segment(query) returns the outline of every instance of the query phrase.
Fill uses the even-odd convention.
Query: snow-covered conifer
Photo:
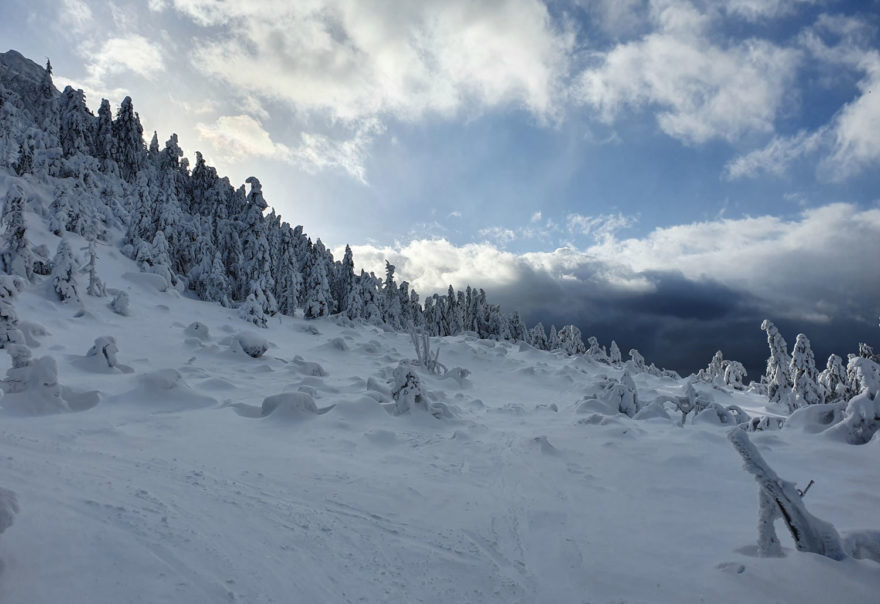
[[[846,368],[844,366],[841,357],[835,354],[831,354],[828,358],[825,369],[819,375],[818,382],[823,394],[823,399],[827,402],[833,402],[844,397],[847,380]]]
[[[784,402],[789,405],[790,391],[793,385],[789,369],[791,362],[785,341],[774,324],[768,320],[764,320],[760,328],[767,333],[768,345],[770,350],[765,377],[768,389],[768,395],[771,402]]]
[[[560,347],[560,343],[557,331],[555,325],[551,324],[551,326],[547,341],[547,350],[551,350],[550,351],[558,349]]]
[[[641,371],[645,370],[646,366],[644,357],[637,349],[633,348],[634,349],[630,349],[629,354],[633,367],[637,370]]]
[[[811,349],[810,342],[806,335],[801,333],[797,335],[789,367],[789,372],[792,378],[792,392],[796,399],[806,404],[818,404],[822,402],[821,394],[817,382],[817,372],[814,355]]]
[[[573,325],[567,325],[558,331],[557,335],[559,342],[559,347],[567,353],[571,355],[582,354],[587,350],[582,340],[580,329]]]
[[[394,280],[395,266],[386,260],[386,277],[383,283],[383,292],[382,319],[384,323],[394,329],[399,329],[401,326],[401,317],[402,311],[399,298],[397,294],[397,287]]]
[[[540,350],[548,350],[548,344],[546,332],[542,323],[538,322],[531,330],[530,335],[531,342],[534,347]]]
[[[4,272],[22,277],[29,280],[33,278],[34,257],[31,251],[26,235],[26,225],[24,217],[24,194],[20,186],[16,184],[11,187],[7,193],[0,220],[0,226],[3,230],[0,240],[0,267]]]
[[[744,388],[743,381],[747,377],[747,372],[743,364],[737,361],[726,361],[723,378],[725,384],[737,390],[741,390]]]
[[[309,267],[308,274],[308,281],[306,285],[305,300],[303,305],[305,318],[312,319],[330,315],[330,292],[327,274],[327,269],[323,256],[319,255],[313,255],[312,260],[313,264]]]
[[[75,276],[75,262],[72,250],[67,240],[63,237],[59,243],[57,250],[52,262],[52,286],[55,293],[60,301],[65,302],[71,301],[76,302],[80,301],[77,282]]]
[[[612,340],[609,350],[609,359],[612,364],[616,366],[622,364],[622,357],[621,352],[616,342],[617,341]]]
[[[106,288],[103,282],[97,274],[96,266],[97,262],[97,255],[95,241],[89,241],[89,283],[87,287],[87,294],[92,296],[103,297],[107,295]]]

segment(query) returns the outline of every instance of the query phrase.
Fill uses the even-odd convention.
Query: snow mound
[[[2,387],[6,394],[0,401],[0,405],[6,413],[14,415],[44,415],[67,412],[71,411],[70,405],[61,397],[62,392],[57,380],[57,366],[55,360],[48,355],[40,358],[29,360],[25,366],[11,368],[8,372],[6,380],[2,382]]]
[[[314,400],[310,395],[300,392],[292,392],[273,395],[265,398],[261,408],[263,417],[269,417],[277,421],[292,421],[297,422],[311,417],[329,412],[335,405],[323,408],[318,408]]]
[[[216,406],[218,401],[211,397],[197,393],[187,384],[180,372],[174,369],[164,369],[138,376],[138,386],[131,391],[113,398],[118,403],[130,404],[147,407],[157,412],[170,412],[192,410]]]
[[[184,330],[185,335],[196,338],[202,341],[206,341],[210,340],[210,336],[208,327],[205,324],[198,321],[194,321],[188,326]]]
[[[249,356],[253,358],[259,358],[269,349],[269,342],[264,338],[251,332],[244,332],[239,334],[236,340],[237,346]]]

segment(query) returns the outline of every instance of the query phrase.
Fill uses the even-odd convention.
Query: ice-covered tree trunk
[[[750,440],[747,432],[739,428],[735,428],[728,433],[728,438],[744,460],[744,469],[754,476],[760,490],[759,527],[759,554],[764,555],[779,555],[774,553],[780,550],[773,526],[773,520],[777,517],[771,506],[775,505],[789,530],[798,550],[822,555],[839,561],[846,557],[839,534],[831,524],[814,516],[807,511],[798,492],[793,483],[782,480],[770,467]]]
[[[52,286],[59,300],[63,302],[72,301],[79,302],[80,300],[75,275],[75,271],[73,253],[67,240],[62,238],[58,246],[56,254],[52,262]]]

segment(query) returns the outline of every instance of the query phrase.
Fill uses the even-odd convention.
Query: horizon
[[[144,124],[146,140],[158,129],[160,142],[176,131],[189,158],[199,146],[208,161],[237,185],[253,174],[261,179],[269,205],[336,252],[350,242],[357,266],[376,271],[386,257],[422,295],[469,284],[483,289],[508,312],[519,310],[530,324],[572,323],[607,346],[614,337],[624,350],[635,347],[658,365],[689,372],[707,365],[716,348],[746,365],[752,380],[768,355],[760,320],[776,321],[791,346],[798,331],[810,336],[820,366],[831,351],[845,357],[861,341],[876,343],[880,277],[880,209],[875,191],[880,183],[880,100],[872,93],[880,79],[877,3],[860,11],[861,4],[747,3],[631,2],[618,14],[604,2],[547,5],[526,1],[440,12],[427,5],[360,21],[328,1],[324,13],[274,6],[258,14],[241,7],[188,2],[96,3],[64,1],[53,29],[36,27],[50,3],[14,2],[1,32],[24,56],[52,58],[56,88],[69,84],[87,91],[90,109],[103,95],[116,105],[129,94]],[[230,69],[251,58],[263,69],[242,75]],[[301,46],[300,63],[281,60],[294,42]],[[392,29],[403,36],[382,45],[376,36]],[[509,53],[530,67],[525,74],[507,63]],[[342,62],[346,68],[326,75],[321,69]],[[484,49],[472,66],[462,60]],[[285,35],[282,25],[300,24]]]

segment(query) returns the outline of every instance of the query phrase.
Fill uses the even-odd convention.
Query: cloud
[[[823,0],[727,0],[724,4],[724,10],[730,14],[738,16],[750,21],[756,21],[787,16],[795,13],[800,6],[820,3]]]
[[[313,3],[266,2],[258,3],[216,3],[176,0],[174,7],[200,25],[223,28],[224,35],[201,39],[196,46],[193,63],[207,75],[221,78],[237,89],[287,103],[300,112],[319,112],[337,120],[354,121],[389,116],[403,120],[416,120],[428,115],[453,116],[463,109],[508,105],[521,106],[538,116],[549,116],[555,111],[556,89],[565,70],[574,37],[554,23],[545,5],[537,0],[498,0],[489,4],[458,1],[403,3],[325,1]]]
[[[792,163],[813,153],[824,143],[828,134],[827,128],[821,128],[812,132],[803,130],[792,136],[775,136],[766,146],[735,158],[725,166],[725,177],[731,180],[743,178],[753,178],[766,174],[779,177],[786,173]]]
[[[235,161],[247,157],[261,157],[290,162],[293,154],[289,148],[284,145],[274,142],[269,134],[258,121],[247,115],[238,115],[234,116],[221,116],[214,124],[197,123],[196,130],[203,139],[211,144],[219,156],[230,161]]]
[[[343,169],[365,184],[365,169],[363,163],[366,156],[366,148],[374,134],[379,128],[378,124],[367,125],[358,131],[352,139],[340,141],[331,139],[321,134],[301,132],[301,145],[292,148],[274,141],[262,124],[250,115],[221,116],[212,124],[198,122],[195,127],[202,139],[210,143],[216,151],[216,155],[227,161],[235,161],[248,157],[259,157],[283,162],[297,166],[309,172],[334,167]]]
[[[590,236],[598,240],[613,236],[617,231],[631,227],[637,222],[637,218],[632,216],[624,216],[622,213],[591,216],[582,215],[577,213],[571,213],[566,218],[566,224],[568,232],[575,235]]]
[[[803,130],[791,136],[774,136],[766,146],[735,158],[725,166],[725,176],[730,179],[752,178],[764,175],[783,176],[794,162],[806,157],[818,157],[818,175],[825,181],[841,181],[880,162],[880,96],[876,93],[880,88],[880,52],[870,47],[876,30],[862,20],[840,16],[820,15],[815,24],[799,35],[799,42],[821,66],[833,69],[835,74],[856,72],[860,75],[856,97],[841,107],[827,123],[811,131]]]
[[[141,35],[130,34],[123,37],[116,37],[106,40],[98,51],[90,53],[87,62],[88,80],[92,82],[103,82],[107,76],[122,73],[128,71],[149,79],[153,79],[164,70],[164,63],[162,55],[157,46]]]
[[[712,18],[688,3],[656,3],[652,15],[656,30],[638,40],[619,44],[600,57],[598,64],[585,70],[580,76],[575,95],[580,102],[598,111],[601,119],[611,123],[626,109],[650,108],[656,111],[659,128],[668,135],[689,144],[701,144],[716,138],[731,141],[751,132],[773,132],[776,115],[782,108],[786,92],[793,82],[800,55],[797,50],[777,46],[764,40],[750,39],[724,46],[714,43],[710,35]]]

